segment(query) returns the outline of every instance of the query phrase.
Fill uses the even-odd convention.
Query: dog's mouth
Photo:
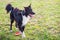
[[[33,14],[29,14],[29,16],[33,18],[35,16]]]

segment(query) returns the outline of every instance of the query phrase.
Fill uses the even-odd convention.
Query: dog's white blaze
[[[25,17],[27,16],[23,16],[23,19],[22,24],[23,22],[22,26],[26,25],[30,18],[30,16]]]

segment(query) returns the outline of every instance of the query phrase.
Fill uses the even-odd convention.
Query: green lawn
[[[60,0],[0,0],[0,40],[60,40]],[[24,38],[22,39],[21,35],[19,36],[15,36],[14,33],[19,30],[15,30],[17,29],[14,27],[16,25],[13,24],[13,32],[11,33],[9,32],[10,18],[8,17],[10,17],[8,13],[7,15],[5,8],[8,3],[10,3],[14,6],[12,7],[16,7],[20,9],[24,9],[24,7],[28,6],[31,2],[32,6],[31,4],[33,10],[36,14],[35,13],[35,18],[31,19],[30,21],[26,26],[25,30],[26,38]]]

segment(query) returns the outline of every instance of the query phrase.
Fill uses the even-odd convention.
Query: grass
[[[0,40],[60,40],[60,0],[0,0]],[[31,2],[32,6],[31,4],[33,10],[36,14],[35,13],[35,18],[31,19],[30,21],[26,26],[25,30],[26,38],[24,38],[22,39],[20,34],[20,36],[16,36],[13,34],[17,31],[15,27],[14,26],[16,25],[13,24],[13,31],[11,34],[9,31],[9,25],[10,23],[9,14],[7,14],[5,8],[8,3],[11,3],[14,7],[18,7],[20,9],[24,9],[24,6],[28,6]]]

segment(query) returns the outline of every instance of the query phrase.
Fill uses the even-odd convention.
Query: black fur
[[[35,13],[33,11],[32,12],[31,5],[28,6],[28,7],[24,7],[25,10],[19,10],[18,8],[13,8],[11,4],[9,4],[6,6],[6,10],[8,14],[10,12],[10,20],[11,20],[11,24],[10,24],[10,30],[12,30],[12,25],[14,21],[15,20],[16,23],[16,27],[18,27],[20,31],[22,32],[24,31],[25,25],[22,26],[22,20],[24,19],[22,17],[24,14],[26,17],[30,14],[34,15]],[[11,11],[11,12],[10,11]],[[22,27],[21,26],[22,26]]]
[[[7,13],[13,10],[14,9],[11,4],[8,4],[6,7],[6,9]]]

